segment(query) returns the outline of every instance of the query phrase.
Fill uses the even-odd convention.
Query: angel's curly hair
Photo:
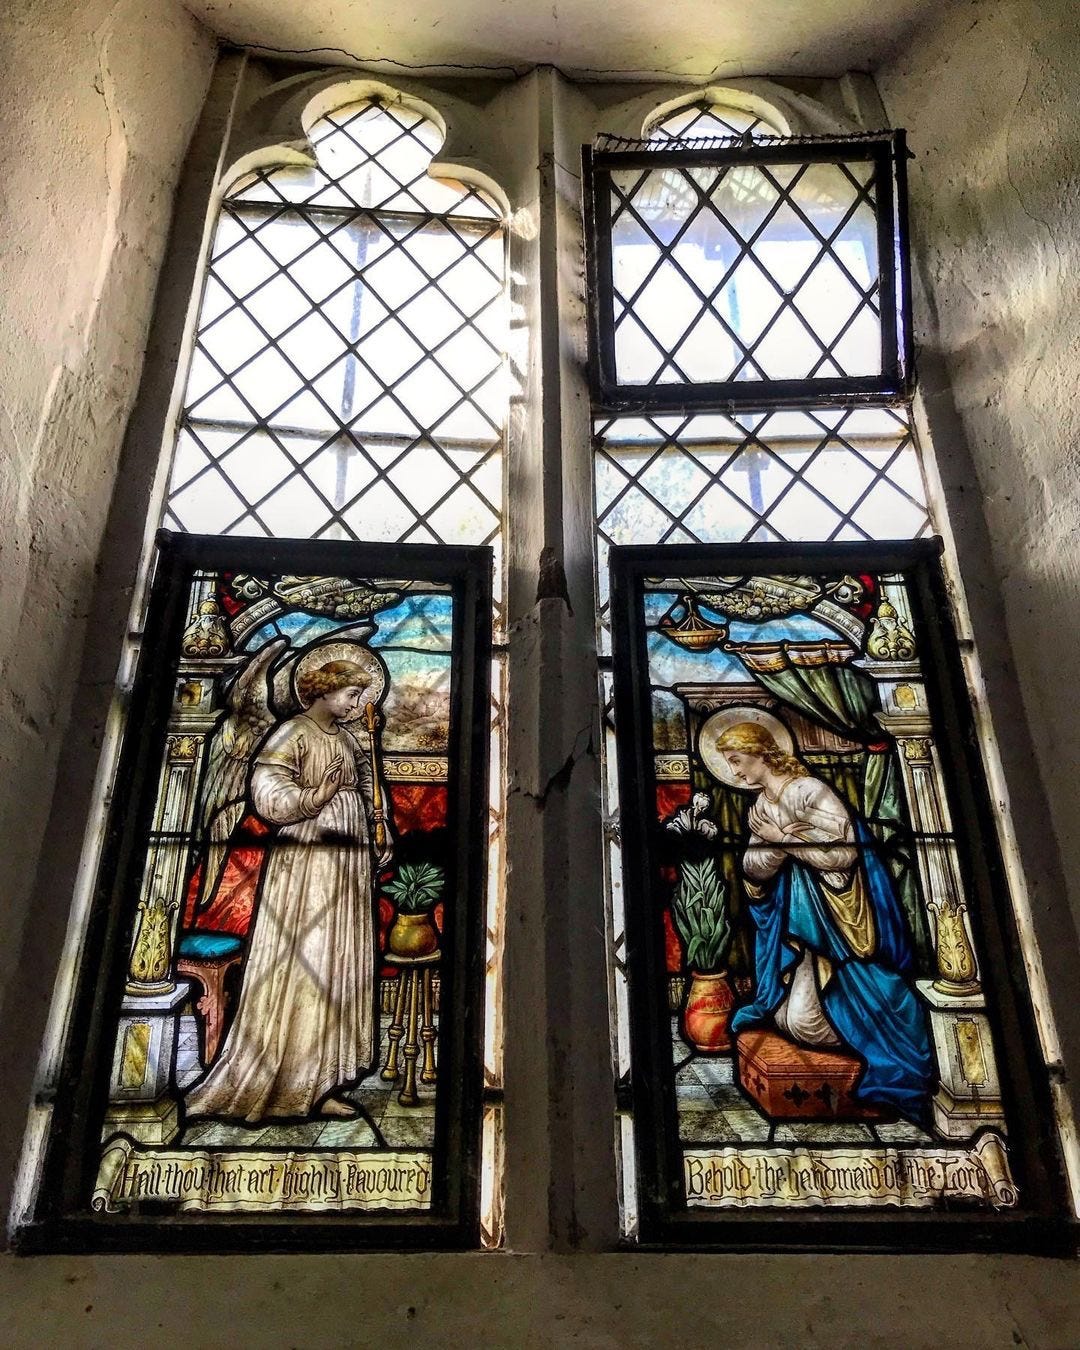
[[[368,672],[357,663],[348,661],[333,661],[303,673],[297,679],[297,693],[302,703],[307,707],[318,698],[340,689],[353,686],[363,689],[371,685],[371,678]]]
[[[722,752],[735,751],[760,757],[774,771],[796,777],[811,776],[809,770],[794,756],[783,751],[767,728],[756,723],[745,722],[728,726],[717,739],[717,748]]]

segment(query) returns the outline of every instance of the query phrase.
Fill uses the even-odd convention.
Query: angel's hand
[[[381,870],[388,867],[393,858],[394,854],[393,847],[387,844],[381,852],[377,855],[376,864],[377,869]]]
[[[344,765],[343,757],[339,753],[334,758],[323,773],[320,783],[316,786],[314,794],[314,801],[320,809],[330,801],[340,788]]]

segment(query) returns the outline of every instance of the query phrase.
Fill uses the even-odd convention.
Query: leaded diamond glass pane
[[[612,313],[616,378],[623,385],[805,379],[871,376],[882,370],[875,182],[871,166],[824,163],[683,165],[669,162],[653,167],[614,168],[610,174]]]
[[[763,118],[754,112],[729,104],[702,102],[678,109],[655,124],[649,132],[651,139],[660,141],[737,136],[756,133],[760,135],[773,133],[776,129]]]
[[[612,543],[746,542],[913,538],[929,532],[929,523],[922,477],[906,414],[891,408],[772,413],[730,417],[717,413],[684,417],[612,418],[596,425],[594,467],[602,647],[606,650],[607,549]]]
[[[308,132],[315,159],[258,169],[237,181],[227,195],[216,229],[197,331],[168,506],[168,523],[188,530],[445,543],[497,541],[503,509],[502,437],[509,395],[504,240],[499,206],[482,190],[428,173],[443,136],[436,124],[406,105],[363,102],[327,113]]]

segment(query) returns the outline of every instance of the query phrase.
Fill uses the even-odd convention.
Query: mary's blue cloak
[[[756,927],[755,962],[757,983],[754,1002],[737,1010],[731,1022],[735,1032],[769,1023],[788,991],[784,976],[798,964],[804,947],[829,959],[835,969],[821,994],[822,1007],[837,1034],[865,1063],[853,1093],[858,1100],[892,1106],[909,1119],[925,1123],[934,1073],[924,1011],[907,978],[914,961],[908,931],[888,872],[874,850],[872,838],[861,820],[854,825],[871,898],[875,929],[875,947],[869,959],[855,957],[834,920],[815,870],[789,857],[761,900],[750,903],[750,913]]]

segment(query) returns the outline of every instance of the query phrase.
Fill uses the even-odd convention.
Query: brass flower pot
[[[430,955],[438,950],[438,933],[427,910],[419,913],[398,913],[389,930],[387,940],[387,953],[391,956],[414,958]]]

